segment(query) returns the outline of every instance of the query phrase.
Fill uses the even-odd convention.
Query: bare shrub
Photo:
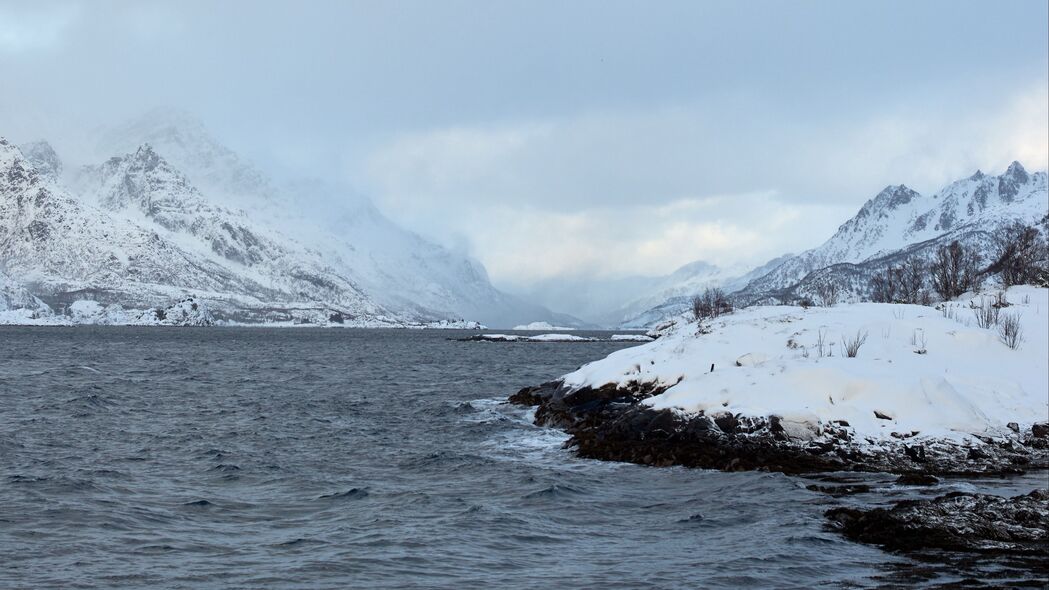
[[[693,296],[690,301],[692,311],[696,319],[700,320],[719,317],[721,315],[731,312],[733,308],[723,290],[719,288],[708,288],[700,295]]]
[[[1023,340],[1022,333],[1022,328],[1019,314],[1011,314],[1007,313],[1002,315],[998,325],[999,329],[999,336],[1003,342],[1011,349],[1015,350]]]
[[[817,336],[817,352],[819,358],[823,358],[825,355],[826,335],[826,331],[823,329],[819,329]]]
[[[945,319],[959,320],[958,310],[958,306],[947,303],[943,303],[939,309],[941,310],[942,314]]]
[[[842,340],[843,348],[845,351],[848,358],[855,358],[861,346],[866,342],[868,334],[866,330],[859,330],[853,338],[847,340],[843,335]]]
[[[828,280],[816,286],[816,293],[822,305],[826,307],[834,306],[839,301],[840,288],[837,282]]]
[[[890,266],[872,275],[870,283],[870,297],[873,302],[918,304],[922,301],[925,293],[925,276],[928,270],[927,266],[921,258],[916,256],[906,260],[899,266]]]
[[[911,345],[915,347],[914,352],[918,354],[927,354],[927,342],[925,333],[923,329],[917,328],[912,334]]]
[[[925,277],[927,270],[925,263],[919,257],[912,257],[904,262],[896,271],[897,275],[896,279],[899,302],[910,304],[917,304],[921,302],[925,284]]]
[[[1012,304],[1007,300],[1007,296],[1005,291],[999,291],[994,295],[995,299],[993,303],[994,307],[1001,308],[1008,307]]]
[[[870,284],[870,297],[873,302],[886,303],[895,303],[897,295],[897,287],[894,270],[890,267],[881,272],[876,273],[871,277]]]
[[[983,279],[979,271],[980,258],[977,253],[964,247],[957,241],[954,241],[949,245],[940,247],[931,265],[932,285],[935,291],[945,300],[951,300],[970,290],[978,289]]]
[[[1045,239],[1037,227],[1025,225],[1019,221],[999,229],[994,238],[993,261],[987,272],[998,274],[1003,286],[1007,287],[1015,285],[1037,283],[1040,275],[1045,272],[1049,256]]]
[[[973,308],[974,314],[976,318],[977,325],[981,328],[987,329],[998,325],[1000,316],[1000,307],[996,306],[992,300],[985,298],[981,298],[981,304]]]

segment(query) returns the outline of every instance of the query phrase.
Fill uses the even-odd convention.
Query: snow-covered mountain
[[[73,224],[77,231],[59,231],[48,239],[35,235],[3,253],[9,277],[58,307],[89,297],[126,306],[151,306],[192,294],[211,306],[219,318],[240,321],[323,321],[335,317],[382,325],[471,319],[499,327],[535,321],[581,326],[581,321],[495,290],[482,264],[398,227],[374,207],[368,199],[317,181],[301,181],[280,185],[210,135],[198,119],[177,111],[160,110],[100,134],[98,165],[66,166],[46,141],[23,144],[21,152],[5,142],[5,169],[18,168],[25,182],[4,187],[3,198],[12,212],[19,192],[46,190],[49,204],[31,215]],[[17,215],[5,216],[1,241],[24,238],[30,213],[21,205]],[[157,242],[147,253],[141,244],[154,234]],[[168,273],[144,271],[144,267],[170,268]],[[108,272],[87,272],[92,265]],[[120,266],[109,260],[135,262]],[[79,267],[69,261],[83,259]]]
[[[623,328],[640,329],[654,325],[668,318],[676,316],[690,309],[692,296],[699,294],[708,288],[718,288],[729,294],[744,287],[751,281],[767,273],[790,258],[791,254],[785,254],[743,274],[726,271],[708,263],[698,261],[682,267],[670,275],[661,279],[652,293],[625,306],[620,312],[618,326]]]
[[[366,197],[322,181],[301,179],[281,185],[213,137],[199,120],[185,112],[160,109],[102,134],[98,149],[105,154],[132,152],[145,142],[191,181],[210,202],[229,209],[248,211],[253,222],[276,229],[314,251],[335,270],[348,277],[378,303],[396,314],[424,317],[473,319],[492,326],[505,327],[535,321],[582,326],[579,320],[524,301],[493,288],[481,262],[455,252],[404,229],[382,214]]]
[[[302,252],[254,233],[238,214],[208,206],[187,182],[146,146],[124,157],[114,158],[85,175],[95,182],[97,207],[78,199],[40,175],[16,147],[0,139],[0,260],[6,275],[53,308],[63,309],[82,299],[137,309],[154,308],[194,295],[230,320],[267,321],[305,319],[326,320],[333,315],[378,322],[396,320],[349,281]]]
[[[1013,162],[1002,175],[990,176],[978,171],[970,177],[952,183],[931,196],[924,196],[903,185],[888,186],[868,202],[823,245],[795,256],[787,255],[775,259],[743,275],[732,277],[712,266],[701,262],[687,265],[671,275],[649,282],[650,294],[626,306],[620,324],[624,327],[645,327],[688,311],[690,297],[713,285],[733,294],[738,303],[785,302],[807,298],[816,300],[820,285],[831,282],[839,287],[843,299],[861,299],[867,292],[872,274],[914,256],[929,259],[938,247],[956,240],[988,257],[995,229],[1015,221],[1035,226],[1045,218],[1049,207],[1046,172],[1028,173],[1019,162]]]
[[[940,245],[957,239],[985,252],[995,229],[1015,221],[1034,225],[1044,218],[1049,208],[1046,172],[1028,173],[1019,162],[1013,162],[1002,175],[990,176],[978,171],[970,177],[952,183],[931,196],[924,196],[903,185],[888,186],[863,206],[855,216],[839,227],[836,233],[822,245],[793,257],[746,285],[737,296],[744,301],[785,300],[797,295],[795,286],[817,280],[830,280],[829,275],[839,274],[845,288],[864,288],[871,272],[904,257],[918,255],[927,256]]]
[[[719,287],[729,291],[744,287],[749,281],[766,272],[790,255],[786,255],[748,272],[745,267],[722,268],[700,259],[680,267],[670,274],[659,276],[632,276],[610,279],[589,277],[548,279],[531,285],[525,292],[528,297],[551,307],[556,307],[595,324],[608,327],[639,328],[677,314],[685,309],[691,296],[709,287]]]

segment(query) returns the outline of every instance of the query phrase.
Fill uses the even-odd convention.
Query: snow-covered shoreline
[[[493,333],[486,333],[458,339],[462,341],[502,343],[512,342],[519,343],[554,342],[563,343],[598,342],[602,341],[623,342],[650,342],[654,338],[641,334],[614,334],[607,338],[601,338],[560,333],[552,333],[532,335]]]
[[[1014,287],[1005,296],[1011,304],[998,311],[1019,319],[1023,339],[1015,349],[1005,344],[996,329],[978,327],[971,305],[979,305],[991,292],[935,307],[865,303],[822,308],[782,306],[754,307],[698,324],[681,319],[652,343],[618,351],[544,386],[521,391],[514,400],[541,406],[536,421],[567,428],[584,455],[654,464],[684,464],[720,468],[765,468],[792,471],[851,469],[914,472],[1010,471],[1046,464],[1049,442],[1044,425],[1049,417],[1049,289]],[[866,336],[855,357],[846,356],[844,346]],[[699,453],[695,446],[713,447]]]

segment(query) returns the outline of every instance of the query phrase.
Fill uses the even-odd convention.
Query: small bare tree
[[[845,351],[848,358],[855,358],[860,348],[866,341],[868,334],[866,330],[859,330],[852,339],[846,339],[843,335],[842,340],[843,348]]]
[[[998,325],[1000,320],[1000,307],[994,304],[993,300],[986,298],[981,298],[981,304],[973,307],[973,311],[976,318],[977,325],[981,328],[987,329]]]
[[[958,241],[954,241],[950,244],[939,248],[931,266],[932,284],[935,291],[945,300],[951,300],[970,290],[978,289],[982,279],[979,270],[980,257],[976,252],[966,249]]]
[[[695,295],[691,297],[690,302],[691,310],[696,320],[700,321],[708,316],[708,309],[701,295]]]
[[[708,288],[701,294],[692,297],[690,301],[692,311],[696,319],[699,321],[710,318],[715,318],[732,311],[732,306],[723,290],[716,288]]]
[[[920,257],[915,256],[908,259],[895,271],[897,276],[898,293],[899,301],[903,303],[916,304],[921,302],[925,284],[926,266]]]
[[[1049,262],[1049,250],[1039,228],[1032,226],[1027,226],[1019,221],[999,229],[995,236],[993,260],[987,272],[998,274],[1004,287],[1015,285],[1036,283]]]
[[[834,306],[839,301],[840,288],[837,282],[831,280],[827,280],[816,286],[816,293],[819,298],[822,305],[826,307]]]
[[[1007,313],[1003,314],[999,322],[999,336],[1003,342],[1011,349],[1015,350],[1023,340],[1022,333],[1022,328],[1019,314],[1011,314]]]
[[[871,278],[870,283],[870,297],[873,302],[884,303],[892,303],[896,302],[897,294],[897,288],[896,277],[892,267],[889,267],[880,272],[875,273]]]

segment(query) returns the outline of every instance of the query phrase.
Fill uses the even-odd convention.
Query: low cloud
[[[689,108],[675,107],[645,111],[585,113],[576,117],[502,125],[447,128],[400,136],[378,148],[352,176],[366,179],[367,190],[390,215],[414,228],[447,240],[453,235],[469,235],[474,251],[498,281],[517,282],[571,274],[610,276],[665,273],[696,258],[729,265],[753,265],[784,252],[816,246],[886,184],[905,183],[927,193],[978,168],[995,173],[1017,158],[1033,169],[1045,169],[1049,156],[1045,131],[1049,125],[1046,84],[1044,80],[987,108],[936,110],[931,102],[887,105],[864,116],[799,122],[768,105],[735,97]]]

